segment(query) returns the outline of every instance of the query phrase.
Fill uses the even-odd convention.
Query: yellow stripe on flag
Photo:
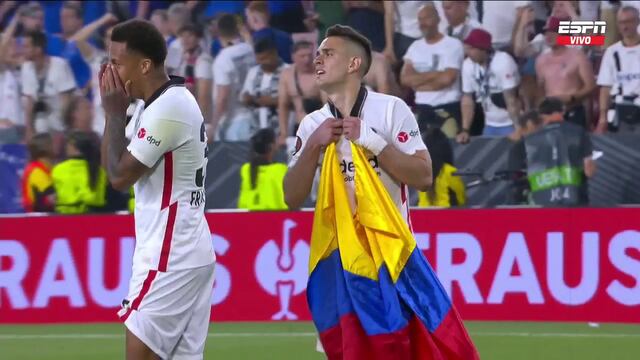
[[[395,283],[416,245],[412,234],[375,171],[370,166],[361,148],[351,143],[355,173],[356,213],[352,214],[346,189],[340,169],[335,144],[330,144],[325,151],[314,218],[309,267],[311,273],[319,261],[329,256],[334,250],[339,248],[343,268],[351,273],[378,281],[378,271],[384,263],[387,267]]]

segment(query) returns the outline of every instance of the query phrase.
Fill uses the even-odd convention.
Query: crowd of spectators
[[[507,137],[517,142],[527,131],[521,118],[537,108],[543,98],[554,97],[564,105],[564,120],[576,124],[587,132],[640,132],[640,68],[639,1],[180,1],[112,1],[108,2],[90,1],[3,1],[0,5],[0,144],[25,143],[32,155],[23,186],[26,209],[55,209],[61,212],[81,212],[91,209],[116,209],[125,206],[128,194],[114,200],[96,160],[105,120],[99,97],[97,73],[101,64],[107,61],[111,28],[117,23],[133,17],[149,19],[166,38],[168,53],[165,64],[169,74],[184,77],[187,85],[197,99],[205,119],[209,141],[248,141],[256,147],[248,168],[242,170],[243,187],[255,188],[257,171],[251,167],[272,163],[271,150],[295,146],[295,130],[305,115],[321,107],[327,99],[315,84],[314,55],[325,28],[337,23],[350,25],[368,37],[373,44],[373,64],[364,81],[369,89],[401,97],[412,106],[428,146],[442,143],[441,138],[465,144],[475,135]],[[558,27],[562,20],[607,20],[605,46],[557,46]],[[454,177],[453,158],[434,161],[456,187],[447,201],[437,202],[435,193],[420,195],[420,205],[464,205],[464,188]],[[59,198],[70,191],[66,172],[87,172],[67,205]],[[140,101],[131,103],[129,116],[140,110]],[[51,204],[51,193],[57,194],[59,205]],[[260,130],[270,129],[275,139],[272,146],[271,137]],[[51,182],[41,182],[42,172],[51,178]],[[83,165],[69,165],[76,159]]]

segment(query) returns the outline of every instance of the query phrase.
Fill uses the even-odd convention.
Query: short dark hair
[[[122,42],[126,44],[127,49],[137,52],[152,60],[155,66],[163,66],[167,55],[167,49],[165,40],[163,36],[151,22],[145,20],[135,19],[131,19],[115,26],[112,31],[111,37],[111,41],[116,42]]]
[[[276,45],[270,38],[266,37],[267,38],[262,38],[257,41],[254,46],[254,53],[258,54],[270,51],[277,51],[277,49]]]
[[[542,120],[538,111],[534,109],[530,109],[522,114],[518,117],[518,123],[519,127],[523,128],[526,127],[527,123],[530,122],[537,126],[541,124]]]
[[[301,40],[297,42],[296,42],[293,44],[291,53],[294,54],[299,50],[302,49],[309,48],[313,48],[314,45],[310,42],[305,40]]]
[[[337,24],[330,27],[326,30],[325,38],[333,36],[337,37],[341,37],[346,39],[360,46],[364,51],[366,59],[363,64],[364,68],[363,76],[366,75],[370,68],[372,61],[372,46],[370,40],[366,37],[351,27]]]
[[[31,32],[27,32],[25,36],[31,40],[33,46],[41,49],[44,50],[47,48],[47,38],[45,33],[41,31],[29,31]]]
[[[239,34],[238,25],[235,15],[226,13],[220,16],[218,20],[217,24],[219,35],[226,37],[230,37],[235,36]]]
[[[29,152],[29,156],[32,161],[39,160],[37,159],[50,156],[54,155],[50,153],[50,147],[52,143],[52,137],[50,133],[37,133],[28,141],[27,146]]]
[[[84,15],[84,12],[82,6],[76,2],[69,1],[65,1],[62,6],[62,9],[67,9],[72,10],[74,11],[77,18],[82,19]]]
[[[184,32],[189,32],[193,34],[198,38],[202,38],[203,34],[201,27],[195,24],[191,23],[188,23],[184,25],[179,29],[178,34],[180,35]]]
[[[564,112],[564,105],[562,101],[556,97],[546,97],[541,103],[538,110],[541,115],[548,115],[559,112],[562,113]]]

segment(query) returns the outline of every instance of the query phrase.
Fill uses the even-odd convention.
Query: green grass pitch
[[[483,359],[496,360],[542,360],[595,359],[635,360],[640,359],[640,325],[601,324],[595,328],[584,323],[472,322],[466,322],[467,327]],[[123,327],[119,324],[106,324],[74,325],[0,325],[0,360],[88,359],[93,360],[124,359],[124,344]],[[284,323],[212,323],[205,353],[205,359],[280,359],[285,360],[312,359],[324,359],[322,355],[315,351],[316,338],[313,325],[306,322]]]

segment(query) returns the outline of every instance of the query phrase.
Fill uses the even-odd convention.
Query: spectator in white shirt
[[[448,23],[445,34],[456,38],[461,41],[463,41],[473,29],[480,28],[483,26],[476,20],[471,18],[468,13],[470,2],[468,1],[442,1],[442,4],[444,15]]]
[[[239,30],[239,25],[234,15],[224,14],[218,21],[218,28],[219,38],[223,48],[213,62],[214,94],[214,110],[209,129],[209,139],[213,142],[219,130],[219,139],[230,141],[247,141],[251,135],[251,122],[253,115],[250,109],[239,102],[239,93],[250,68],[256,64],[252,46],[242,40]]]
[[[529,5],[531,1],[482,1],[483,12],[482,25],[492,36],[493,48],[497,50],[507,50],[511,45],[512,35],[519,8]]]
[[[25,56],[28,61],[21,68],[22,93],[26,100],[25,112],[26,116],[26,137],[28,141],[34,133],[50,132],[60,141],[61,133],[64,129],[61,112],[76,87],[74,76],[68,64],[64,59],[46,54],[46,35],[41,32],[30,32],[24,39]],[[55,149],[61,150],[60,146]],[[61,145],[56,142],[56,146]]]
[[[254,47],[257,65],[250,69],[244,83],[243,89],[241,93],[241,99],[244,105],[252,109],[254,113],[254,123],[252,124],[251,133],[255,133],[258,129],[270,128],[276,132],[276,134],[280,131],[277,110],[279,81],[282,70],[287,66],[278,56],[276,44],[268,38],[258,40]]]
[[[513,134],[515,130],[514,121],[518,119],[520,111],[520,106],[517,96],[517,87],[519,83],[518,67],[512,57],[505,52],[493,50],[491,34],[481,29],[474,29],[464,41],[464,47],[467,57],[464,61],[462,68],[462,93],[461,108],[463,127],[457,138],[458,142],[465,143],[469,141],[469,134],[474,116],[475,107],[473,97],[481,104],[485,114],[485,126],[483,136],[507,136]]]
[[[169,72],[170,73],[178,67],[183,53],[182,43],[179,40],[179,31],[184,26],[190,22],[191,12],[189,8],[183,3],[176,2],[171,5],[167,11],[167,19],[168,17],[167,27],[170,35],[167,41],[167,56],[165,60],[165,65]]]
[[[390,64],[394,65],[397,61],[402,59],[410,45],[422,36],[416,15],[420,9],[427,1],[384,1],[385,48],[382,53]]]
[[[189,23],[183,26],[178,32],[179,38],[178,40],[181,44],[182,53],[177,62],[171,70],[170,74],[182,77],[185,79],[185,85],[195,96],[196,94],[195,67],[199,56],[205,51],[200,44],[203,36],[202,31],[197,25]]]
[[[460,71],[464,57],[463,45],[460,41],[452,37],[444,35],[438,31],[439,15],[433,3],[428,3],[421,8],[418,14],[418,18],[423,37],[415,41],[409,48],[404,57],[405,62],[401,72],[401,83],[415,90],[418,114],[417,118],[421,133],[431,127],[439,128],[450,119],[458,125],[460,118]]]
[[[195,70],[194,72],[196,88],[196,98],[205,119],[211,119],[212,115],[214,98],[213,97],[213,63],[214,59],[208,51],[203,51],[196,61]]]
[[[617,24],[622,40],[612,45],[606,50],[601,63],[597,81],[600,88],[599,104],[600,114],[596,131],[601,134],[607,129],[609,110],[616,117],[620,132],[631,133],[640,133],[640,35],[638,31],[638,25],[640,25],[640,18],[638,9],[631,6],[624,6],[617,11]],[[613,99],[613,108],[610,106]]]
[[[5,143],[17,143],[22,141],[24,137],[24,116],[21,101],[20,78],[20,66],[23,60],[22,55],[19,51],[16,39],[14,36],[18,23],[18,16],[14,16],[5,30],[2,34],[0,41],[0,144]]]

